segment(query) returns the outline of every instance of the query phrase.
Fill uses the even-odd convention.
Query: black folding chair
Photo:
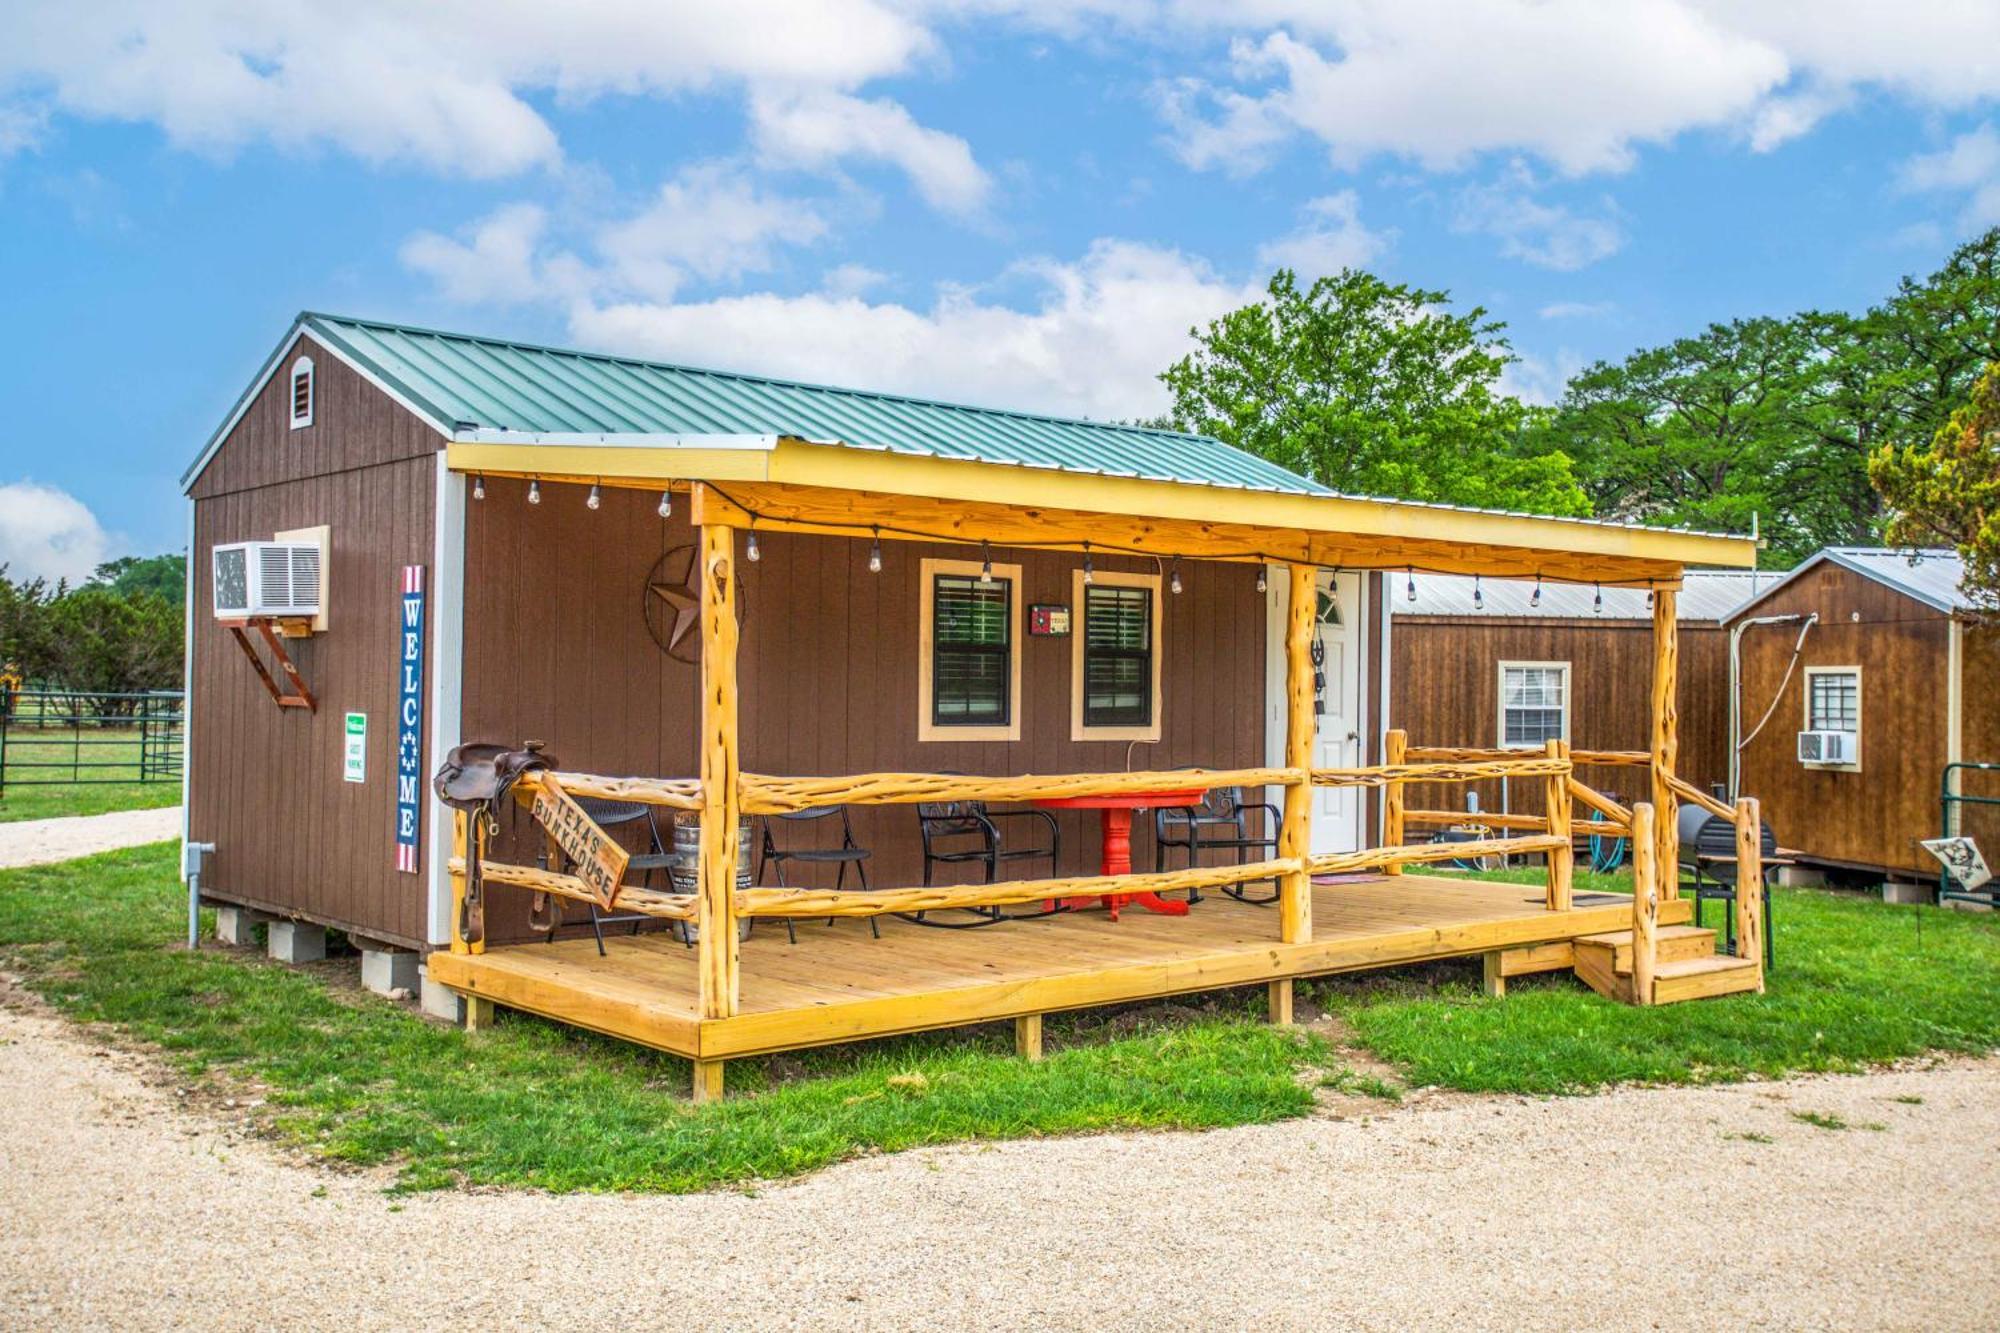
[[[855,842],[847,807],[843,805],[830,805],[766,816],[762,832],[758,882],[763,883],[764,870],[775,867],[778,887],[788,887],[784,870],[787,863],[806,865],[833,865],[837,867],[835,891],[844,890],[846,875],[850,866],[855,869],[863,892],[869,888],[865,866],[871,852]],[[837,847],[780,847],[774,835],[774,821],[795,825],[804,825],[834,818],[838,818],[841,837]],[[796,943],[796,935],[793,918],[785,917],[789,941]],[[868,921],[875,937],[880,938],[879,922],[872,915]]]
[[[1233,851],[1237,865],[1247,864],[1252,850],[1264,854],[1260,859],[1275,857],[1277,846],[1276,831],[1282,821],[1278,810],[1268,802],[1245,802],[1240,786],[1210,788],[1199,805],[1154,809],[1155,871],[1165,871],[1168,849],[1177,848],[1185,852],[1189,869],[1199,864],[1200,853],[1212,850]],[[1223,891],[1238,900],[1255,905],[1269,905],[1277,900],[1277,892],[1262,898],[1248,897],[1237,884],[1223,886]],[[1248,825],[1251,810],[1264,813],[1263,833],[1253,833]],[[1189,903],[1201,902],[1199,891],[1190,891]]]
[[[1060,852],[1060,825],[1050,812],[1038,809],[991,811],[982,800],[918,803],[916,807],[923,852],[923,885],[932,886],[937,865],[977,864],[983,868],[985,884],[998,882],[1002,865],[1018,861],[1048,858],[1050,876],[1055,876]],[[965,929],[1050,915],[1058,908],[1010,914],[998,907],[968,909],[977,919],[969,921],[933,921],[923,912],[904,916],[915,923],[938,928]],[[999,821],[1024,819],[1042,824],[1048,836],[1045,845],[1038,841],[1008,845]]]
[[[1693,846],[1682,846],[1679,869],[1688,876],[1682,883],[1694,889],[1694,925],[1702,926],[1705,905],[1710,902],[1724,903],[1724,952],[1735,953],[1738,864],[1736,860],[1735,826],[1732,822],[1711,816],[1698,828]],[[1761,887],[1765,964],[1770,971],[1775,969],[1774,924],[1772,920],[1770,878],[1779,864],[1775,835],[1767,823],[1760,828],[1760,853],[1763,864]]]

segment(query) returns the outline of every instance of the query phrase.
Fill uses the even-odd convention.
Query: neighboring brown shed
[[[1413,573],[1388,576],[1389,725],[1449,746],[1538,748],[1550,737],[1565,739],[1576,750],[1635,751],[1647,748],[1652,664],[1652,611],[1647,590]],[[1728,651],[1722,618],[1780,576],[1746,571],[1688,571],[1678,598],[1680,775],[1704,789],[1727,779]],[[1471,785],[1483,810],[1537,813],[1543,806],[1537,783],[1512,789],[1492,782]],[[1643,795],[1644,770],[1601,767],[1579,768],[1583,780],[1626,801]],[[1430,800],[1463,801],[1463,789],[1425,793]]]
[[[1744,792],[1758,796],[1779,837],[1813,863],[1907,879],[1935,880],[1939,866],[1918,844],[1941,833],[1940,787],[1948,762],[2000,762],[2000,631],[1977,623],[1960,588],[1963,565],[1951,551],[1829,547],[1729,615],[1730,626],[1777,617],[1800,618],[1747,630],[1742,637],[1741,670],[1744,730],[1751,733],[1768,708],[1771,719],[1742,750]],[[2000,823],[1987,808],[1969,807],[1961,831],[1976,836],[1989,859],[2000,853]],[[1999,775],[1969,773],[1963,784],[1967,794],[2000,795]],[[1831,732],[1849,739],[1802,743],[1802,735]],[[1823,747],[1831,762],[1805,759],[1809,747]],[[1798,626],[1814,617],[1793,662]]]

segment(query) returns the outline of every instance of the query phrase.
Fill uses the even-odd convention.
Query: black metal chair
[[[650,842],[651,851],[632,855],[627,871],[642,870],[650,887],[654,872],[666,870],[670,861],[661,840],[651,806],[642,803],[619,801],[601,798],[579,797],[576,802],[590,818],[601,827],[609,829],[644,821]],[[633,935],[637,935],[642,924],[651,918],[639,913],[606,913],[593,902],[588,904],[591,925],[600,956],[606,955],[603,927],[608,925],[631,924]],[[559,913],[548,934],[552,944],[561,919]]]
[[[1682,843],[1678,868],[1685,876],[1678,887],[1692,887],[1694,894],[1694,925],[1703,926],[1705,904],[1712,902],[1724,903],[1724,952],[1735,953],[1736,905],[1738,872],[1734,823],[1711,815],[1699,826],[1691,843]],[[1761,886],[1766,969],[1775,969],[1775,947],[1770,878],[1779,863],[1775,834],[1767,822],[1760,829],[1760,853],[1764,867]]]
[[[1052,813],[1038,809],[991,811],[983,801],[924,802],[916,804],[923,854],[923,885],[931,887],[938,865],[978,864],[984,867],[984,883],[998,882],[1002,864],[1047,857],[1051,876],[1055,875],[1060,853],[1060,827]],[[1050,915],[1059,908],[1011,914],[996,907],[969,909],[978,919],[960,922],[930,921],[927,912],[904,916],[915,923],[938,928],[963,929]],[[1008,846],[999,821],[1027,819],[1043,823],[1048,834],[1047,845],[1033,844]]]
[[[1212,850],[1234,851],[1237,865],[1245,864],[1253,850],[1275,858],[1281,817],[1275,806],[1267,802],[1245,802],[1240,786],[1210,788],[1199,805],[1154,809],[1155,871],[1165,871],[1168,850],[1175,847],[1185,852],[1189,869],[1199,864],[1200,853]],[[1242,884],[1224,886],[1223,891],[1238,900],[1255,905],[1269,905],[1278,899],[1276,889],[1269,897],[1253,898],[1244,894]],[[1254,810],[1265,813],[1264,833],[1251,833],[1248,815]],[[1190,891],[1189,903],[1201,902],[1198,891]]]
[[[854,838],[846,805],[826,805],[799,811],[766,816],[762,830],[758,882],[762,885],[765,870],[775,867],[778,887],[788,887],[785,875],[785,864],[816,865],[833,865],[837,867],[835,891],[843,890],[850,865],[857,872],[863,892],[869,888],[865,867],[871,851],[860,846]],[[802,825],[838,817],[841,840],[835,847],[780,847],[774,834],[774,822]],[[797,942],[793,919],[786,916],[785,921],[789,941]],[[879,921],[871,915],[869,922],[873,936],[880,938]]]

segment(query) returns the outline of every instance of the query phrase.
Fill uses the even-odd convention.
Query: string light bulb
[[[761,553],[757,535],[753,528],[747,535],[746,554],[748,560],[754,563],[761,560]]]
[[[1538,571],[1529,604],[1531,608],[1539,608],[1542,600],[1542,576]]]
[[[1089,542],[1083,544],[1084,558],[1082,573],[1082,581],[1086,586],[1094,583],[1094,569]]]
[[[1413,603],[1417,601],[1417,590],[1414,578],[1413,569],[1406,567],[1406,577],[1407,581],[1406,592],[1406,600]]]
[[[1601,583],[1594,584],[1595,590],[1593,607],[1594,613],[1601,615],[1603,611],[1603,600]]]
[[[1472,603],[1475,610],[1483,609],[1484,603],[1481,576],[1475,572]]]
[[[993,586],[994,578],[990,546],[990,542],[982,539],[981,545],[982,555],[982,566],[979,578],[980,586]]]
[[[1183,588],[1183,583],[1180,571],[1180,559],[1177,554],[1172,560],[1170,571],[1169,584],[1170,591],[1176,595],[1182,594]]]
[[[879,528],[875,528],[867,564],[870,572],[880,574],[882,567],[882,554],[879,537]]]
[[[593,511],[597,510],[602,506],[601,489],[599,483],[593,483],[586,498],[586,507]]]
[[[670,517],[672,513],[672,494],[670,488],[662,492],[657,508],[658,515],[663,519]]]
[[[1268,591],[1268,578],[1267,567],[1260,561],[1256,568],[1255,586],[1258,593],[1264,593]]]
[[[483,500],[485,496],[485,489],[483,475],[475,474],[473,480],[472,495],[475,500]]]
[[[531,505],[538,505],[542,502],[538,479],[532,479],[527,496],[527,502]]]

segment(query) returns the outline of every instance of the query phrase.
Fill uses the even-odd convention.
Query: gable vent
[[[302,356],[293,364],[291,374],[290,427],[296,429],[311,425],[313,421],[314,367],[310,358]]]

